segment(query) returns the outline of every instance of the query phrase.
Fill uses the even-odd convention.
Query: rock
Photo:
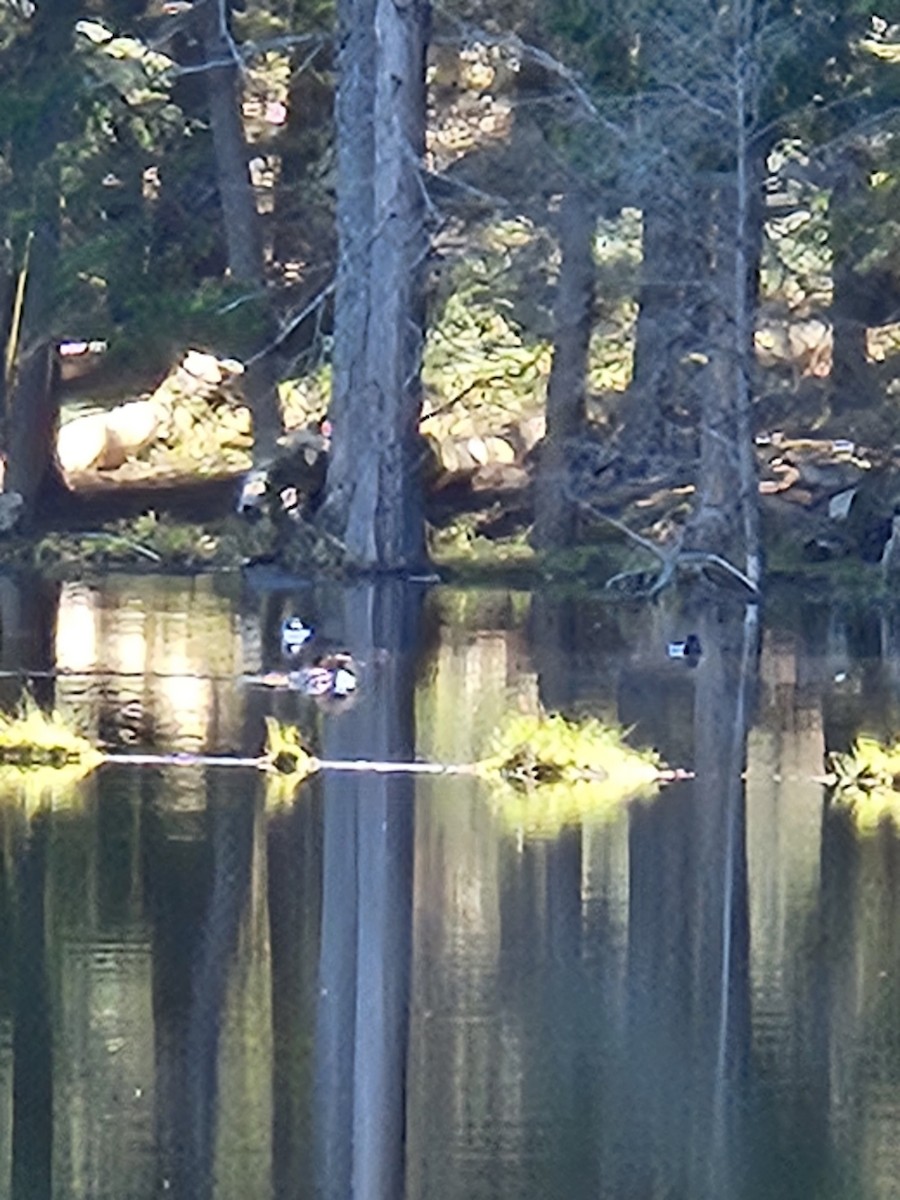
[[[140,400],[114,407],[107,415],[107,444],[105,454],[111,459],[121,457],[122,461],[137,454],[155,441],[159,434],[161,426],[161,415],[156,405],[150,400]],[[107,466],[105,462],[101,460],[100,466]]]
[[[57,438],[57,454],[64,473],[76,473],[90,469],[98,462],[105,449],[107,437],[106,423],[107,413],[94,413],[89,415],[76,418],[62,425]]]
[[[894,515],[892,522],[891,533],[884,547],[881,559],[881,568],[885,579],[895,582],[900,578],[900,516]]]
[[[57,452],[63,472],[76,473],[92,469],[115,469],[152,443],[159,434],[161,419],[157,406],[149,399],[120,405],[107,412],[98,412],[75,418],[62,426],[57,439]]]
[[[187,373],[207,384],[216,385],[222,382],[223,376],[223,371],[218,359],[213,355],[194,350],[190,350],[185,356],[181,365]]]
[[[841,521],[846,519],[849,513],[851,505],[858,489],[853,487],[838,493],[830,498],[828,508],[828,514],[830,519],[837,521]]]
[[[19,521],[24,502],[22,495],[17,492],[8,492],[0,494],[0,532],[5,533],[10,532]]]

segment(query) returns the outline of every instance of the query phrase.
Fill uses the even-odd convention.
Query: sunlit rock
[[[99,412],[76,418],[63,425],[58,436],[57,451],[63,470],[68,473],[96,469],[114,469],[149,446],[158,437],[161,426],[161,415],[158,406],[149,400],[140,400],[117,406],[108,412]]]
[[[106,445],[106,413],[94,413],[68,422],[61,427],[57,442],[57,453],[63,470],[67,473],[84,471],[90,469],[96,465],[103,453]]]

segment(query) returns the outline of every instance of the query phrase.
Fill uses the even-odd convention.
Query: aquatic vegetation
[[[45,712],[27,692],[13,713],[0,713],[0,767],[24,770],[35,768],[71,769],[77,767],[85,774],[103,761],[103,755],[86,739],[71,729],[64,718],[57,711]]]
[[[862,831],[872,831],[885,821],[891,821],[900,828],[900,739],[887,746],[870,737],[859,737],[847,754],[832,754],[829,758],[829,782],[832,786],[834,801],[851,809],[857,827]]]
[[[300,731],[296,726],[283,722],[272,716],[265,716],[266,736],[264,752],[261,762],[269,771],[269,798],[272,803],[283,803],[289,801],[300,784],[320,769],[320,761],[307,750],[303,743]]]
[[[237,568],[250,558],[270,552],[274,543],[274,532],[266,522],[250,525],[235,518],[206,525],[187,523],[151,511],[137,517],[113,522],[101,529],[90,533],[47,533],[35,544],[31,557],[35,566],[56,570],[105,569],[111,567],[191,568]]]
[[[527,787],[543,783],[574,782],[613,782],[624,789],[654,782],[659,778],[661,765],[654,751],[637,751],[625,743],[625,734],[621,727],[604,723],[592,717],[572,722],[560,714],[516,714],[506,717],[495,732],[488,757],[480,764],[483,769],[500,773],[508,781]]]
[[[496,730],[488,757],[478,764],[477,772],[488,781],[493,802],[504,821],[526,833],[548,836],[558,833],[565,826],[605,814],[612,819],[624,801],[653,794],[665,772],[656,752],[637,750],[627,745],[623,729],[591,718],[573,722],[558,714],[512,714]]]

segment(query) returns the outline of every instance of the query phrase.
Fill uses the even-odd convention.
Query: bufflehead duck
[[[302,619],[296,616],[292,616],[284,619],[281,628],[281,651],[284,656],[290,658],[298,656],[313,636],[314,630],[305,624]]]

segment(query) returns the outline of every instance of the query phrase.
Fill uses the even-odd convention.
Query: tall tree
[[[590,200],[574,184],[561,201],[559,219],[560,264],[554,315],[555,330],[553,360],[547,388],[546,413],[546,434],[541,444],[539,466],[535,488],[535,518],[533,539],[536,546],[545,550],[569,545],[574,537],[576,522],[575,509],[565,485],[568,442],[580,432],[585,418],[585,394],[589,349],[593,318],[595,273],[593,247],[596,219]]]
[[[689,540],[701,548],[740,562],[751,586],[758,587],[762,573],[757,472],[752,435],[751,413],[756,289],[756,270],[750,259],[751,248],[757,244],[754,222],[759,222],[752,138],[759,125],[763,6],[756,0],[733,0],[717,12],[713,30],[723,66],[723,87],[698,96],[712,111],[718,127],[716,139],[721,156],[712,196],[712,228],[710,244],[709,340],[701,410],[701,459],[694,511],[689,524]]]
[[[201,0],[193,6],[203,45],[218,186],[227,246],[229,271],[234,280],[247,285],[258,293],[257,308],[261,313],[264,336],[272,337],[276,322],[266,292],[265,266],[261,220],[249,171],[249,155],[243,127],[241,103],[241,62],[230,29],[230,0]],[[270,458],[283,428],[277,389],[276,367],[271,351],[264,348],[248,362],[244,386],[254,425],[254,456],[258,459]]]
[[[334,451],[328,474],[324,519],[343,541],[348,564],[367,570],[392,570],[413,567],[425,560],[424,513],[418,432],[422,400],[420,371],[424,332],[424,274],[428,243],[425,224],[426,204],[421,172],[425,132],[425,52],[429,10],[425,0],[343,0],[339,5],[338,90],[337,99],[339,268],[335,317],[335,368],[331,411]]]
[[[58,396],[55,389],[56,349],[52,321],[56,267],[59,253],[61,193],[56,149],[64,135],[76,88],[72,64],[72,37],[81,6],[78,0],[62,0],[31,10],[4,56],[12,70],[6,81],[5,119],[13,195],[6,212],[8,227],[13,227],[13,272],[16,278],[11,309],[3,316],[6,328],[4,442],[6,460],[3,489],[23,497],[22,521],[29,523],[42,492],[61,481],[54,453],[58,420]]]

